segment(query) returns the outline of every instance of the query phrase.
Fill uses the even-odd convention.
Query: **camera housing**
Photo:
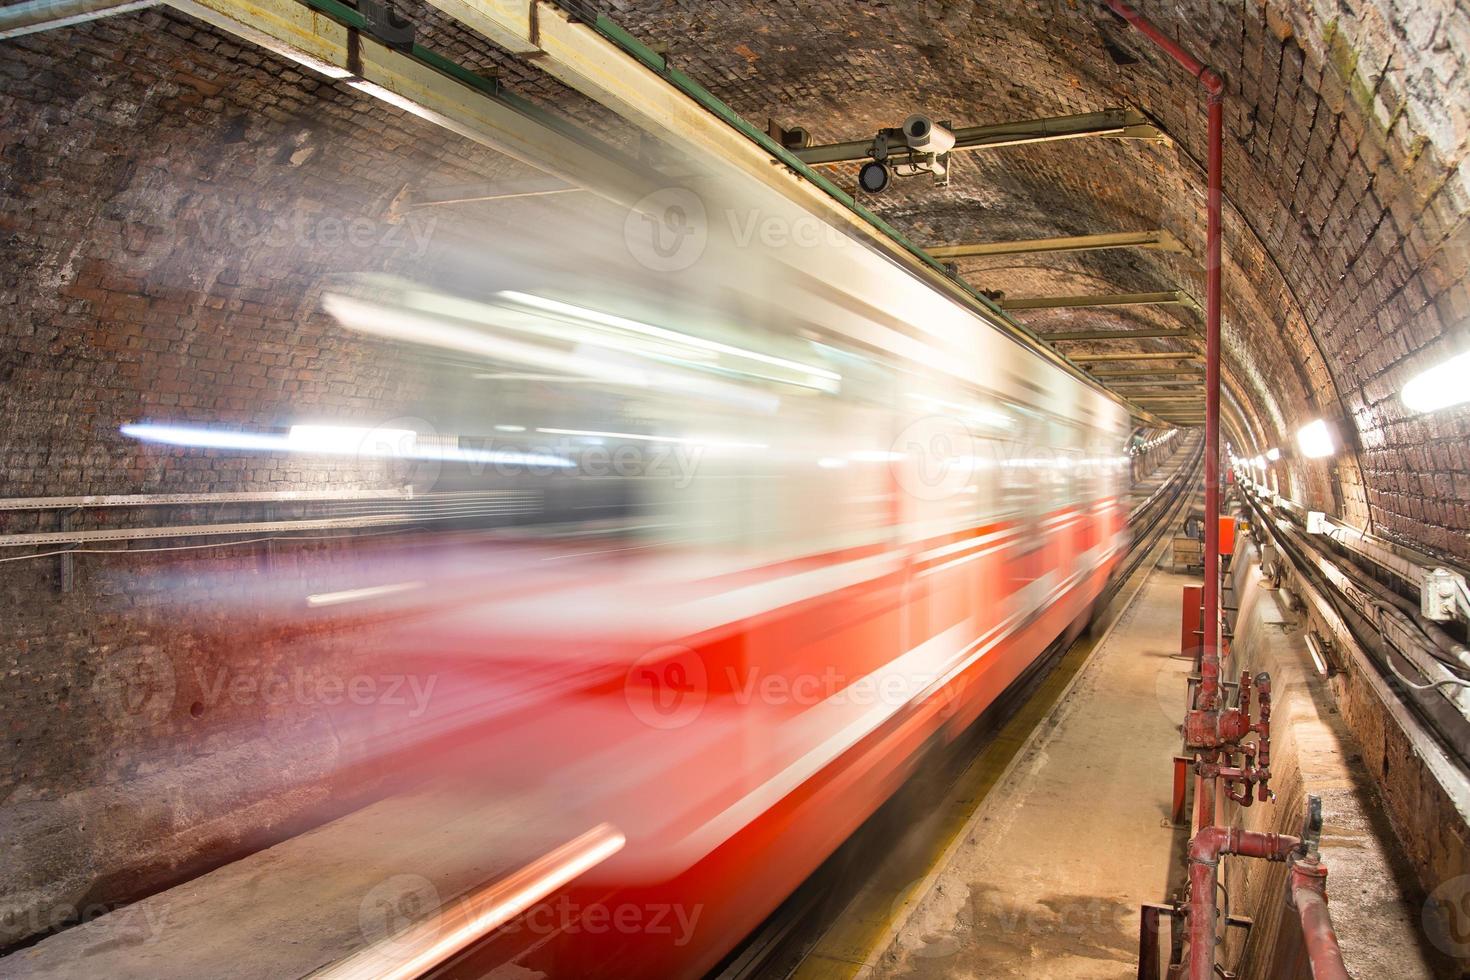
[[[921,114],[913,114],[906,119],[902,127],[903,135],[908,146],[915,151],[930,154],[940,154],[948,152],[954,147],[956,140],[954,133],[947,128],[935,122],[928,116]]]

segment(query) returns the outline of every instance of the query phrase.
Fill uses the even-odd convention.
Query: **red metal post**
[[[1223,78],[1122,0],[1104,0],[1110,9],[1146,36],[1201,83],[1208,96],[1208,132],[1205,477],[1205,565],[1201,617],[1200,686],[1185,723],[1186,743],[1207,750],[1196,756],[1198,827],[1189,847],[1188,955],[1187,976],[1192,980],[1214,980],[1217,933],[1216,887],[1219,855],[1229,853],[1283,862],[1294,857],[1289,894],[1299,913],[1315,980],[1344,980],[1348,978],[1327,909],[1325,894],[1325,869],[1317,862],[1315,836],[1306,848],[1298,838],[1214,826],[1217,783],[1223,758],[1232,778],[1243,782],[1247,800],[1254,781],[1262,801],[1269,799],[1269,678],[1263,674],[1256,679],[1263,709],[1260,724],[1250,725],[1248,704],[1249,676],[1242,677],[1242,706],[1224,712],[1220,683],[1220,442],[1219,423],[1222,296]],[[1231,754],[1250,730],[1261,737],[1238,771],[1229,766]],[[1238,799],[1227,781],[1227,794]]]

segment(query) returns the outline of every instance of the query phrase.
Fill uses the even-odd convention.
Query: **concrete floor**
[[[1155,567],[1104,639],[1068,694],[1044,722],[984,804],[974,812],[966,831],[886,948],[872,957],[861,972],[873,977],[1114,978],[1135,976],[1139,905],[1162,900],[1170,890],[1182,833],[1168,824],[1172,756],[1178,751],[1188,662],[1178,658],[1180,589],[1193,580]]]

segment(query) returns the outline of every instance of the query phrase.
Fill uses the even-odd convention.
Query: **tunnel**
[[[22,977],[1470,977],[1470,108],[1470,8],[1459,0],[107,0],[5,0],[0,9],[1,594],[0,975]]]

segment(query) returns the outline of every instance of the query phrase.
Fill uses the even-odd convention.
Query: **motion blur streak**
[[[120,429],[123,434],[144,441],[185,447],[351,456],[359,458],[413,459],[568,468],[577,465],[568,459],[551,455],[418,444],[415,432],[400,430],[377,430],[357,427],[293,426],[287,434],[257,433],[157,424],[124,424]]]
[[[320,293],[335,331],[300,357],[351,357],[354,382],[333,390],[309,377],[270,411],[169,404],[174,417],[127,424],[142,474],[185,453],[252,481],[339,489],[344,496],[252,518],[323,518],[349,530],[336,542],[272,540],[246,574],[197,562],[117,571],[116,595],[145,591],[171,616],[207,606],[216,668],[176,678],[212,744],[261,744],[310,790],[354,807],[311,833],[312,847],[371,857],[322,882],[303,866],[292,883],[348,919],[398,875],[450,896],[474,893],[597,825],[617,827],[618,845],[570,883],[514,889],[409,952],[441,953],[477,934],[447,967],[455,976],[700,977],[766,917],[940,745],[961,733],[1058,638],[1084,624],[1126,545],[1127,410],[856,240],[794,234],[754,241],[741,228],[800,227],[817,219],[784,199],[709,182],[669,191],[694,222],[677,241],[643,241],[669,230],[601,201],[555,197],[504,202],[413,279],[374,272],[332,274]],[[373,504],[349,497],[365,489],[398,494]],[[566,913],[546,929],[549,904]]]
[[[501,925],[618,852],[627,841],[616,828],[603,824],[564,844],[501,881],[469,895],[448,910],[439,913],[317,974],[320,980],[412,980],[418,978],[488,932]]]

